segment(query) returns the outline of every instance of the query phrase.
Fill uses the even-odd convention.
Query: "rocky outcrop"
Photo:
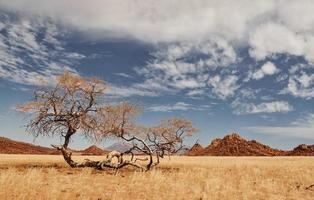
[[[199,144],[198,143],[194,144],[187,152],[187,155],[190,156],[197,156],[202,155],[206,152],[204,152],[205,149]]]
[[[238,134],[237,133],[233,133],[224,137],[223,139],[217,139],[213,140],[211,144],[207,147],[205,149],[205,154],[207,155],[218,156],[272,156],[283,155],[285,151],[274,149],[266,145],[260,143],[254,140],[250,141],[247,140],[243,138]]]
[[[287,154],[287,152],[269,147],[269,146],[262,144],[254,140],[249,141],[243,138],[237,133],[231,133],[233,134],[227,135],[223,138],[218,138],[213,140],[210,145],[205,148],[198,144],[194,145],[188,152],[187,155],[200,156],[282,156]]]
[[[310,145],[302,144],[298,146],[291,151],[288,152],[287,155],[292,156],[314,156],[314,145]]]
[[[81,155],[104,155],[108,153],[108,151],[106,151],[97,147],[98,146],[93,145],[91,146],[86,149],[82,151],[81,150]]]

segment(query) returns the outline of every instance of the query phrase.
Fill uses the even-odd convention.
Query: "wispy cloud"
[[[222,99],[225,99],[230,96],[233,96],[235,92],[235,91],[241,86],[237,84],[238,78],[238,77],[234,75],[230,75],[225,77],[224,78],[218,75],[216,75],[208,80],[209,85],[213,88],[213,93],[218,97]]]
[[[134,77],[139,75],[142,82],[131,83],[129,92],[124,91],[125,86],[119,86],[115,93],[129,95],[160,95],[166,93],[176,94],[182,93],[193,98],[201,92],[223,100],[233,99],[246,82],[240,71],[244,71],[241,61],[244,48],[246,53],[245,57],[252,59],[255,64],[250,70],[249,81],[259,80],[266,76],[272,76],[277,82],[281,80],[289,80],[282,94],[303,98],[314,98],[314,85],[299,82],[300,75],[290,74],[281,74],[282,68],[273,61],[279,55],[296,56],[303,57],[308,64],[314,61],[314,41],[313,16],[314,2],[309,0],[291,1],[253,1],[241,0],[234,2],[230,0],[218,1],[201,0],[194,2],[187,0],[176,0],[172,1],[162,0],[157,3],[152,0],[141,2],[135,0],[125,1],[96,0],[91,4],[81,0],[70,0],[56,3],[48,0],[31,0],[27,1],[12,0],[0,2],[1,11],[24,15],[18,20],[13,20],[8,17],[4,17],[0,27],[7,34],[1,34],[0,43],[0,76],[4,79],[23,84],[34,85],[41,84],[43,79],[52,82],[51,78],[65,70],[77,72],[72,66],[74,62],[85,56],[75,52],[68,52],[61,40],[65,27],[83,32],[84,37],[89,37],[96,40],[121,38],[130,39],[148,43],[153,46],[150,59],[146,66],[139,66]],[[131,78],[129,74],[117,73],[120,77]],[[38,34],[39,28],[44,35]],[[298,20],[291,16],[298,16]]]
[[[218,68],[225,68],[232,63],[236,61],[236,54],[234,50],[227,41],[220,38],[215,38],[215,40],[211,40],[201,43],[193,43],[189,42],[179,43],[172,43],[168,45],[162,45],[154,52],[152,54],[153,59],[145,67],[137,68],[136,71],[139,75],[144,77],[150,83],[144,82],[145,87],[160,86],[155,88],[159,90],[179,92],[184,91],[189,96],[193,96],[196,94],[205,93],[205,90],[209,91],[212,86],[213,92],[220,98],[225,98],[232,95],[237,86],[235,86],[236,79],[235,76],[229,76],[222,80],[209,79],[211,73],[213,73]],[[228,88],[229,90],[225,92],[221,90]],[[222,89],[223,84],[228,84],[223,88]]]
[[[126,73],[115,73],[114,75],[126,78],[132,78],[134,77]]]
[[[158,112],[166,112],[181,111],[198,110],[206,110],[210,109],[211,106],[209,105],[198,105],[198,106],[190,104],[183,102],[178,102],[172,105],[157,105],[151,106],[146,109],[147,111]]]
[[[8,15],[2,14],[2,28],[3,30],[0,34],[0,77],[7,80],[24,85],[34,85],[51,84],[55,81],[54,77],[66,71],[77,73],[75,69],[71,67],[78,60],[84,57],[84,56],[75,52],[70,52],[65,50],[62,43],[58,38],[62,33],[57,28],[55,24],[48,20],[25,18],[21,16],[11,17]]]
[[[134,85],[128,87],[120,86],[109,84],[108,87],[108,89],[106,93],[107,94],[112,97],[115,98],[124,98],[134,96],[148,96],[153,97],[159,95],[153,91],[148,90],[144,90],[141,88]]]
[[[295,137],[309,139],[314,139],[314,114],[312,113],[313,114],[308,114],[306,117],[295,121],[286,126],[264,126],[246,127],[242,128],[244,129],[254,133],[265,134],[267,134],[277,136],[282,136]]]
[[[237,100],[232,103],[232,107],[234,108],[234,113],[239,115],[242,114],[247,114],[266,113],[286,113],[292,111],[294,108],[289,103],[284,101],[280,101],[264,102],[256,105],[252,103],[246,103],[239,101],[241,100]]]
[[[308,74],[303,71],[302,70],[300,75],[295,74],[290,76],[289,79],[288,84],[286,88],[282,90],[281,94],[290,94],[296,97],[300,97],[302,98],[309,99],[314,98],[314,74]]]

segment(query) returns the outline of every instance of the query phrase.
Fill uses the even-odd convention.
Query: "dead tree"
[[[114,112],[107,110],[105,112],[115,113],[110,115],[110,119],[104,119],[102,125],[102,129],[108,131],[110,125],[111,129],[110,134],[131,144],[131,148],[123,153],[123,155],[131,155],[131,162],[135,162],[139,160],[148,160],[144,169],[149,170],[154,166],[160,163],[160,158],[163,158],[167,154],[175,154],[184,149],[184,142],[186,138],[194,134],[196,130],[193,126],[191,121],[183,119],[177,119],[175,118],[161,121],[159,125],[152,127],[147,127],[136,125],[132,120],[137,112],[136,108],[128,104],[124,103],[114,108]],[[135,154],[145,155],[147,157],[143,159],[140,158],[134,159]],[[104,116],[109,116],[108,113],[103,113]]]
[[[164,120],[157,126],[149,129],[147,135],[147,139],[149,142],[151,147],[155,153],[157,160],[157,165],[160,161],[160,158],[162,158],[167,154],[170,160],[170,155],[175,154],[182,150],[185,150],[184,142],[186,138],[194,134],[196,130],[190,121],[183,119],[179,119],[173,118],[175,119]]]
[[[94,78],[90,79],[86,79],[70,73],[66,73],[58,78],[56,85],[52,87],[41,88],[34,92],[34,100],[22,105],[17,106],[19,110],[25,113],[30,113],[31,119],[27,126],[27,131],[34,135],[34,137],[43,136],[58,136],[62,138],[62,145],[51,145],[61,152],[68,165],[74,168],[81,167],[92,167],[98,169],[112,168],[119,169],[129,165],[144,171],[159,163],[159,158],[164,156],[165,153],[174,153],[183,148],[184,138],[196,132],[189,120],[175,119],[163,121],[160,125],[150,128],[136,125],[133,120],[134,116],[138,113],[138,109],[134,106],[125,102],[117,105],[107,105],[100,101],[104,94],[106,87],[103,81]],[[82,163],[75,162],[72,158],[72,154],[67,150],[72,137],[74,134],[81,134],[87,138],[98,140],[108,137],[118,138],[123,140],[132,144],[132,148],[122,154],[117,163],[112,163],[110,158],[103,161],[93,161],[87,160]],[[134,154],[143,154],[147,157],[134,159]],[[147,161],[146,165],[140,165],[136,161]],[[123,159],[125,155],[131,155],[131,159]],[[158,158],[154,162],[154,156]]]
[[[56,86],[52,88],[49,87],[40,89],[34,92],[34,100],[23,105],[19,105],[18,109],[23,112],[30,113],[32,118],[27,126],[27,130],[36,137],[41,136],[53,136],[57,135],[63,138],[63,144],[60,146],[52,145],[57,149],[61,151],[66,162],[72,167],[78,167],[79,165],[71,159],[71,154],[67,150],[72,136],[79,132],[87,137],[95,137],[95,131],[93,127],[97,126],[97,112],[99,108],[97,101],[98,96],[104,92],[105,88],[104,83],[96,79],[86,80],[78,76],[68,73],[58,77]]]

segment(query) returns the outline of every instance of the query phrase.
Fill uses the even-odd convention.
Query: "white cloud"
[[[56,25],[60,23],[66,27],[77,29],[94,40],[100,39],[134,39],[154,44],[157,51],[152,53],[153,58],[149,64],[136,70],[146,80],[133,86],[135,94],[142,93],[136,90],[144,90],[143,94],[160,93],[160,91],[176,92],[183,91],[188,95],[194,93],[191,91],[204,91],[215,94],[218,98],[225,99],[234,96],[235,91],[242,86],[242,77],[234,74],[231,69],[241,58],[238,49],[249,48],[251,56],[258,60],[283,54],[302,56],[310,62],[314,62],[314,19],[312,11],[314,7],[314,2],[310,0],[301,0],[297,2],[290,0],[279,0],[259,1],[241,0],[237,1],[229,0],[199,0],[195,1],[185,0],[162,0],[158,1],[150,0],[144,1],[130,0],[126,2],[122,0],[95,0],[91,3],[83,0],[54,1],[44,0],[31,0],[27,1],[12,0],[8,1],[0,1],[1,10],[23,15],[21,22],[9,26],[1,23],[0,28],[8,29],[8,34],[11,39],[11,52],[6,52],[8,44],[0,39],[0,52],[6,60],[0,60],[2,65],[17,66],[25,63],[25,59],[16,56],[20,47],[27,49],[29,57],[38,65],[51,66],[60,66],[59,70],[30,70],[35,74],[28,74],[28,70],[4,67],[0,68],[0,75],[9,80],[29,84],[40,84],[33,77],[52,77],[65,69],[72,70],[71,63],[68,59],[80,59],[80,54],[71,54],[64,49],[61,41],[56,37],[63,31]],[[280,70],[272,63],[268,62],[259,69],[253,69],[249,78],[260,79],[267,75],[274,75]],[[305,94],[300,94],[299,83],[291,79],[291,94],[301,97]],[[47,58],[59,52],[68,53],[58,62],[51,63]],[[46,28],[43,41],[38,42],[36,35],[36,27]],[[53,44],[55,52],[48,51],[45,47],[46,43]],[[311,93],[311,86],[302,88]],[[35,17],[46,20],[34,20]]]
[[[253,79],[258,80],[263,78],[264,76],[269,75],[273,75],[277,73],[278,73],[279,70],[277,68],[273,63],[269,61],[262,65],[262,66],[259,70],[255,71],[255,72],[249,76],[252,76]]]
[[[293,110],[293,108],[288,102],[282,101],[278,101],[266,102],[259,104],[256,105],[252,103],[246,103],[242,102],[239,100],[235,100],[232,104],[231,106],[234,108],[234,113],[239,115],[243,114],[247,114],[266,113],[284,113],[289,112]]]
[[[247,45],[251,48],[251,55],[259,60],[278,53],[285,53],[303,56],[310,61],[314,61],[314,19],[313,14],[314,2],[310,0],[276,0],[260,1],[240,0],[236,1],[230,0],[199,0],[195,1],[185,0],[161,0],[157,2],[153,0],[142,1],[130,0],[126,2],[122,0],[95,0],[91,3],[83,0],[54,1],[46,0],[31,0],[27,1],[12,0],[0,2],[1,8],[37,16],[45,16],[56,21],[75,27],[94,38],[108,37],[113,38],[135,38],[142,41],[153,43],[159,42],[166,43],[190,42],[197,43],[207,42],[209,38],[220,38],[224,41],[232,42],[232,46]],[[24,37],[30,42],[32,37]]]
[[[159,94],[154,92],[155,91],[149,91],[151,90],[141,88],[136,85],[132,85],[128,87],[112,85],[113,84],[109,84],[106,93],[112,97],[117,98],[124,98],[132,96],[151,96],[151,97],[156,96]]]
[[[66,70],[74,73],[78,72],[69,66],[79,59],[83,58],[83,55],[73,52],[69,52],[64,50],[61,42],[56,39],[59,33],[57,30],[56,25],[48,21],[25,19],[23,17],[11,18],[9,16],[3,15],[7,17],[2,21],[2,27],[5,31],[0,34],[0,78],[24,85],[34,85],[53,84],[55,80],[55,76],[61,74]],[[43,33],[39,33],[40,28]],[[38,36],[38,34],[43,34],[43,36]]]
[[[271,62],[268,62],[264,64],[261,68],[262,72],[266,75],[271,75],[275,74],[278,70],[275,65]]]
[[[123,72],[119,73],[115,73],[114,75],[115,75],[126,78],[132,78],[134,77],[126,73],[121,73]]]
[[[147,111],[158,112],[166,112],[181,111],[198,110],[198,111],[203,110],[207,110],[211,107],[208,105],[199,105],[197,106],[183,102],[178,102],[172,105],[157,105],[151,106],[147,108]]]
[[[185,0],[175,0],[171,1],[163,0],[157,2],[153,0],[142,1],[130,0],[126,2],[122,0],[95,0],[91,3],[83,0],[72,0],[57,2],[46,0],[31,0],[27,1],[11,0],[9,1],[1,1],[1,7],[7,9],[20,11],[34,14],[47,16],[87,31],[91,33],[94,31],[107,31],[111,37],[128,35],[144,41],[155,42],[169,42],[195,39],[202,40],[207,39],[209,35],[222,35],[228,39],[236,39],[244,37],[248,28],[248,24],[256,18],[272,10],[276,6],[274,1],[255,2],[244,0],[235,2],[231,0],[220,1],[214,0],[210,1],[204,0],[193,1]]]
[[[314,62],[314,31],[310,32],[300,32],[292,30],[293,27],[290,27],[284,24],[273,22],[269,22],[259,26],[250,34],[249,43],[250,51],[250,55],[258,60],[262,60],[268,57],[272,57],[278,54],[288,54],[298,56],[302,56],[310,62]],[[302,24],[302,21],[299,22]]]
[[[291,94],[296,97],[307,98],[305,99],[310,99],[314,97],[314,74],[309,75],[304,72],[301,72],[301,75],[293,75],[289,77],[288,86],[281,92],[285,94],[286,93]]]
[[[194,43],[188,42],[178,43],[174,43],[167,45],[159,45],[157,51],[151,54],[155,58],[144,67],[139,67],[135,70],[139,75],[143,76],[147,79],[142,85],[143,88],[150,89],[155,85],[155,89],[174,92],[185,90],[188,95],[197,90],[199,91],[208,87],[208,80],[210,71],[212,71],[218,68],[225,68],[232,63],[236,61],[236,54],[234,50],[226,40],[218,39],[214,41],[209,40],[203,43]]]
[[[306,0],[298,1],[291,0],[287,1],[281,1],[282,5],[278,11],[278,16],[284,24],[286,24],[292,30],[296,32],[313,32],[314,30],[314,17],[313,12],[314,8],[314,4],[312,0]]]
[[[221,99],[225,99],[228,97],[233,96],[235,92],[239,87],[239,85],[237,85],[238,77],[234,75],[227,76],[223,78],[221,76],[217,75],[213,77],[212,77],[208,80],[208,84],[212,87],[212,90],[215,95]]]
[[[313,133],[314,127],[314,114],[312,113],[313,114],[308,114],[305,118],[295,121],[286,126],[266,126],[246,127],[242,128],[250,131],[254,133],[267,134],[278,136],[285,136],[302,138],[309,139],[314,139],[314,131]]]
[[[283,25],[271,22],[269,23],[263,24],[257,28],[251,33],[249,41],[250,47],[251,45],[250,53],[252,56],[262,61],[266,56],[271,56],[278,53],[288,53],[294,55],[302,55],[305,43],[304,39]]]
[[[205,90],[199,89],[195,89],[197,90],[191,90],[186,94],[191,97],[196,97],[203,96],[205,94]]]
[[[241,98],[244,99],[255,99],[257,98],[257,94],[262,90],[258,89],[253,89],[246,88],[242,89],[239,91],[240,95]]]

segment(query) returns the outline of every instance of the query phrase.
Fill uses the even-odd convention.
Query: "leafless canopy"
[[[196,131],[191,122],[183,119],[173,119],[163,120],[159,125],[152,127],[141,126],[134,123],[134,116],[138,114],[138,108],[126,102],[115,105],[107,105],[100,101],[103,97],[106,87],[103,81],[94,78],[90,79],[85,79],[81,77],[67,72],[58,78],[55,86],[38,89],[34,94],[34,100],[17,107],[20,111],[31,114],[31,119],[27,126],[27,130],[36,137],[39,136],[59,136],[63,138],[63,144],[60,146],[52,145],[57,149],[61,151],[66,162],[72,167],[93,167],[98,169],[111,168],[119,169],[125,166],[130,165],[144,170],[148,170],[159,163],[166,153],[169,155],[175,153],[184,148],[184,143],[185,138],[192,135]],[[110,136],[132,144],[130,149],[125,152],[121,152],[121,158],[118,163],[112,163],[111,160],[97,161],[92,161],[88,160],[83,163],[77,163],[71,157],[71,153],[68,148],[71,138],[74,134],[83,134],[84,136],[98,140]],[[146,165],[140,164],[136,161],[147,161]],[[124,155],[130,155],[128,158]],[[133,155],[142,155],[136,157]]]
[[[28,131],[36,137],[42,135],[53,136],[57,134],[65,138],[71,136],[79,130],[83,134],[87,136],[94,136],[96,130],[92,127],[96,127],[98,122],[96,116],[97,112],[100,108],[97,101],[99,96],[103,94],[105,87],[104,83],[96,79],[85,80],[78,76],[66,72],[63,76],[58,77],[57,84],[53,89],[49,87],[40,89],[34,92],[34,100],[23,105],[19,105],[18,108],[24,112],[32,113],[34,117],[27,126]]]

